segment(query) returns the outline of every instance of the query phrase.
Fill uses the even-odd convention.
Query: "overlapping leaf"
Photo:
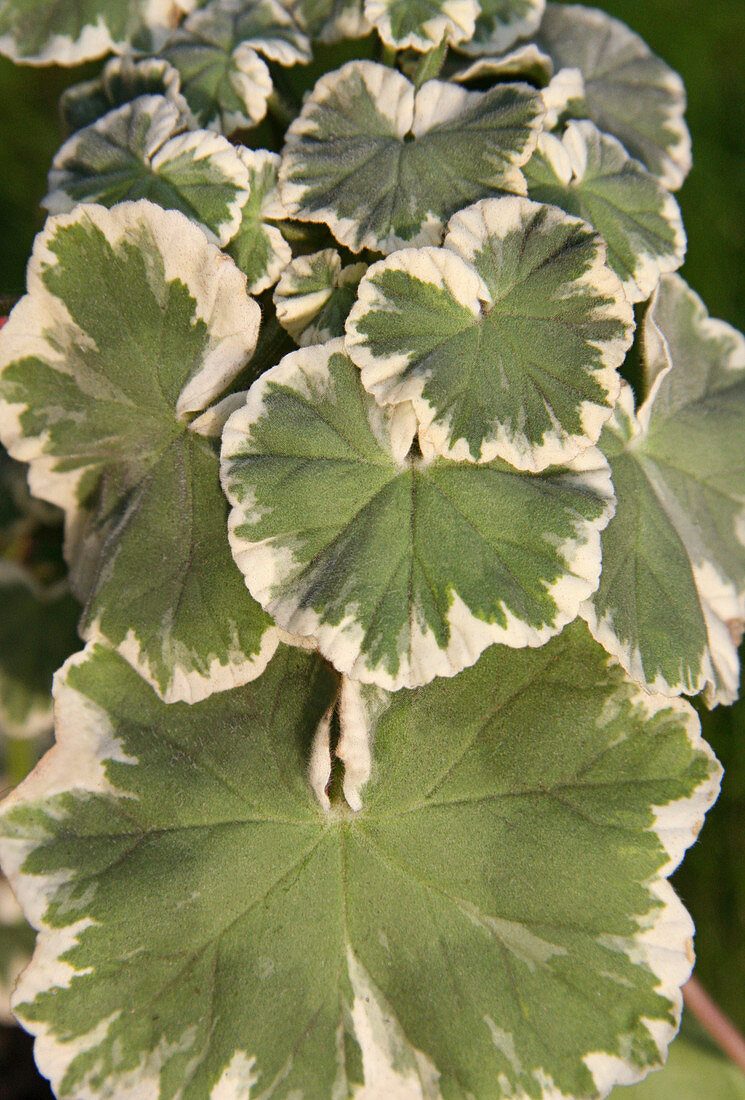
[[[37,63],[70,65],[102,56],[112,50],[123,52],[131,48],[131,44],[145,44],[151,41],[152,31],[163,31],[176,25],[184,10],[191,6],[190,0],[76,0],[75,4],[64,0],[0,0],[0,52],[13,59]]]
[[[362,371],[362,383],[382,405],[411,400],[426,439],[438,453],[452,459],[487,463],[499,457],[522,469],[538,470],[567,461],[597,441],[619,391],[618,366],[622,363],[632,338],[633,316],[617,278],[605,263],[605,245],[586,223],[550,207],[517,197],[484,200],[452,217],[443,248],[405,249],[372,267],[360,284],[359,299],[347,321],[347,350]]]
[[[457,44],[458,50],[473,55],[497,55],[504,52],[520,39],[528,37],[537,29],[545,9],[545,0],[480,0],[479,5],[480,11],[476,21],[473,36]]]
[[[472,38],[481,7],[479,0],[365,0],[364,13],[367,20],[376,28],[383,42],[398,49],[411,48],[423,52],[433,49],[444,39],[452,44],[461,43]]]
[[[431,80],[418,89],[401,73],[373,62],[351,62],[320,80],[299,116],[289,127],[281,171],[282,197],[293,216],[305,221],[326,222],[339,242],[356,251],[367,247],[388,253],[405,244],[439,243],[443,224],[454,211],[478,199],[503,191],[525,193],[525,181],[519,166],[525,163],[535,146],[543,109],[539,93],[523,84],[503,84],[486,93],[469,92],[450,83]]]
[[[622,280],[627,298],[633,302],[647,300],[657,284],[661,274],[676,270],[683,263],[686,241],[679,207],[672,195],[638,162],[630,158],[618,140],[602,133],[591,121],[569,122],[561,139],[550,133],[541,134],[538,148],[525,168],[531,198],[554,204],[590,222],[605,239],[609,264]]]
[[[683,83],[678,74],[652,53],[643,40],[620,21],[597,9],[574,4],[548,3],[537,43],[549,53],[557,68],[579,68],[585,83],[585,114],[603,130],[618,138],[632,157],[641,161],[666,187],[675,190],[681,186],[691,166],[691,141],[684,119],[686,99]]]
[[[249,198],[242,208],[240,226],[226,249],[247,277],[249,293],[257,294],[273,285],[292,258],[292,249],[275,223],[286,219],[287,214],[280,197],[277,182],[280,159],[278,155],[264,150],[251,150],[242,147],[236,150],[248,173]]]
[[[183,119],[175,105],[162,96],[141,96],[133,102],[110,112],[95,123],[72,136],[55,156],[49,176],[50,192],[43,201],[50,213],[65,213],[81,202],[99,202],[108,206],[129,199],[147,198],[165,208],[178,210],[210,229],[223,245],[236,233],[241,221],[241,210],[249,196],[249,180],[246,166],[232,145],[222,136],[205,131],[183,132]]]
[[[283,628],[299,636],[313,636],[323,654],[348,676],[395,690],[459,672],[496,640],[512,646],[541,645],[575,616],[580,601],[596,587],[599,570],[599,529],[607,523],[612,501],[606,464],[594,448],[570,469],[554,469],[541,476],[524,475],[502,463],[480,465],[420,459],[408,454],[416,426],[410,406],[385,413],[361,387],[358,370],[344,353],[341,340],[291,354],[252,386],[246,406],[232,414],[223,434],[222,481],[233,507],[230,522],[232,552],[253,594]]]
[[[518,78],[541,86],[548,83],[554,72],[553,64],[549,56],[531,42],[517,47],[510,52],[497,57],[482,57],[467,60],[453,53],[448,56],[442,70],[443,75],[456,82],[465,84],[482,79],[503,80]]]
[[[136,61],[129,57],[113,57],[104,67],[98,78],[74,85],[64,91],[60,99],[60,113],[67,132],[72,133],[92,124],[112,110],[131,102],[142,95],[163,95],[173,103],[185,119],[189,113],[188,105],[180,91],[180,78],[176,69],[165,60],[154,58],[148,58]]]
[[[2,860],[27,913],[41,933],[38,954],[17,991],[14,1010],[37,1036],[36,1058],[62,1100],[177,1094],[185,1100],[260,1095],[326,1100],[333,1095],[406,1096],[416,1100],[504,1095],[599,1097],[657,1064],[677,1025],[680,983],[690,974],[691,921],[664,879],[692,840],[716,791],[719,772],[687,703],[651,697],[629,684],[581,627],[537,652],[494,650],[464,675],[393,697],[375,724],[376,767],[356,816],[335,802],[325,814],[304,776],[314,730],[333,699],[334,685],[318,657],[283,647],[257,682],[196,704],[165,707],[118,655],[96,646],[69,664],[58,688],[59,746],[2,809]]]
[[[285,4],[312,39],[325,43],[333,43],[345,38],[355,38],[365,35],[372,30],[364,15],[363,0],[284,0]]]
[[[599,442],[611,465],[618,506],[616,516],[603,536],[603,570],[599,588],[583,611],[596,638],[640,681],[661,692],[695,694],[705,687],[709,703],[734,701],[739,679],[737,648],[745,615],[745,455],[741,442],[745,436],[745,338],[725,323],[709,319],[702,302],[678,276],[663,276],[645,320],[644,341],[648,379],[652,390],[636,415],[631,391],[625,387],[613,419]]]
[[[31,959],[35,938],[35,933],[24,917],[21,909],[14,897],[6,880],[0,875],[0,1024],[7,1026],[17,1023],[10,1009],[10,997],[18,976]]]
[[[346,320],[355,301],[359,281],[367,269],[366,264],[351,264],[343,267],[339,253],[333,248],[309,255],[297,257],[284,271],[275,290],[273,298],[279,321],[301,347],[344,335]]]
[[[277,0],[214,0],[188,18],[160,52],[180,73],[183,92],[197,124],[229,134],[238,128],[252,126],[265,117],[267,101],[272,91],[272,82],[268,67],[262,57],[288,65],[310,60],[310,43],[286,7]]]
[[[252,353],[258,331],[259,307],[246,295],[244,275],[184,216],[143,201],[114,207],[87,206],[50,222],[36,245],[29,272],[29,293],[16,309],[0,337],[0,433],[12,455],[30,462],[32,491],[66,510],[74,589],[86,602],[83,624],[86,637],[103,634],[143,671],[167,698],[194,698],[251,678],[261,671],[275,642],[266,617],[248,596],[232,563],[225,533],[226,505],[220,491],[215,443],[190,430],[190,420],[216,399]]]

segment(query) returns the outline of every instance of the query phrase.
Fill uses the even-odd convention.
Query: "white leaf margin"
[[[391,8],[406,6],[406,0],[364,0],[364,15],[367,21],[374,26],[385,45],[399,49],[410,48],[424,53],[434,48],[445,38],[452,45],[466,43],[473,35],[480,8],[479,0],[442,0],[438,14],[423,22],[419,33],[413,30],[402,37],[396,37],[392,29]]]
[[[256,186],[255,182],[268,172],[274,175],[274,182],[263,196],[257,219],[273,253],[273,258],[263,276],[246,287],[252,295],[257,295],[275,284],[292,259],[292,249],[277,226],[266,223],[270,221],[286,221],[289,217],[289,213],[282,201],[278,177],[282,159],[279,154],[263,149],[250,149],[244,146],[238,146],[236,151],[247,170],[249,191],[247,202],[251,202],[251,195]],[[234,237],[241,231],[239,226]]]
[[[484,13],[484,20],[493,23],[492,35],[483,38],[477,35],[457,44],[457,49],[470,56],[489,55],[498,55],[513,47],[515,43],[534,34],[541,22],[545,9],[546,0],[530,0],[530,6],[523,16],[504,23],[496,13]]]
[[[350,264],[343,268],[341,256],[336,249],[330,248],[315,253],[298,256],[285,267],[274,290],[273,299],[278,321],[299,346],[325,342],[334,336],[327,328],[318,329],[317,318],[327,303],[339,289],[359,281],[369,265],[362,263]],[[318,285],[317,290],[303,289],[303,280],[309,280],[327,275],[327,283]]]

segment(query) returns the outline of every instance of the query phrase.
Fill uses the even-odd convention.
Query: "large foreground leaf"
[[[525,194],[525,182],[519,166],[526,162],[535,146],[543,110],[540,94],[525,84],[501,85],[486,93],[470,92],[441,81],[428,81],[418,91],[402,73],[372,62],[352,62],[320,79],[300,115],[288,129],[281,173],[282,196],[292,215],[304,221],[326,222],[338,241],[357,252],[367,247],[388,253],[405,244],[438,243],[443,224],[454,211],[482,197],[505,191]]]
[[[523,474],[501,462],[481,465],[418,458],[408,453],[417,423],[409,406],[385,413],[363,389],[357,371],[338,340],[289,355],[251,387],[246,406],[233,414],[223,434],[223,484],[234,507],[230,522],[232,551],[251,591],[282,627],[300,636],[312,636],[338,670],[389,689],[420,684],[471,665],[488,645],[497,641],[513,646],[540,645],[575,617],[583,592],[595,591],[599,569],[599,529],[607,523],[612,501],[606,465],[596,449],[590,449],[572,469],[556,468],[541,476]]]
[[[95,646],[69,664],[58,685],[59,743],[36,773],[5,804],[0,825],[2,862],[30,919],[41,932],[37,955],[14,997],[15,1011],[37,1036],[36,1057],[62,1099],[180,1097],[184,1100],[354,1096],[416,1100],[496,1100],[499,1096],[596,1098],[657,1064],[678,1023],[680,985],[690,973],[692,924],[665,879],[692,840],[717,789],[719,771],[687,703],[650,697],[631,685],[580,627],[537,652],[494,650],[463,676],[395,696],[374,725],[376,767],[357,816],[335,801],[325,813],[305,777],[314,730],[334,697],[328,669],[316,656],[282,648],[259,681],[194,705],[166,707],[118,655]]]
[[[0,435],[14,457],[30,462],[32,491],[66,510],[74,589],[86,602],[83,621],[84,636],[104,635],[133,661],[168,698],[193,698],[250,678],[262,670],[274,641],[266,617],[247,594],[231,560],[225,532],[226,506],[219,487],[216,445],[190,429],[190,419],[217,398],[250,356],[256,342],[260,308],[246,296],[244,275],[186,217],[144,201],[114,207],[86,206],[50,222],[37,241],[29,272],[29,293],[16,309],[0,337]]]
[[[584,218],[602,235],[606,243],[609,264],[622,280],[627,299],[632,302],[644,301],[651,295],[662,274],[672,272],[681,266],[685,255],[686,239],[679,207],[673,196],[638,162],[630,158],[618,140],[603,133],[590,121],[569,122],[561,139],[550,133],[542,134],[536,151],[525,169],[531,198],[557,205],[568,212]]]
[[[599,443],[611,465],[619,509],[603,537],[603,569],[599,589],[583,610],[595,636],[635,678],[661,692],[695,694],[706,687],[709,702],[732,702],[737,696],[739,669],[737,650],[745,617],[745,367],[745,338],[727,324],[709,318],[701,301],[678,276],[664,276],[645,319],[644,340],[647,370],[653,388],[636,415],[631,391],[626,386],[614,416]]]
[[[101,56],[113,49],[123,53],[144,34],[146,42],[148,30],[174,27],[184,10],[190,6],[190,0],[77,0],[73,4],[66,0],[0,0],[0,52],[14,59],[38,63],[70,65]]]
[[[633,314],[617,278],[605,262],[605,245],[585,222],[525,198],[506,197],[481,201],[451,218],[443,248],[405,249],[374,265],[363,279],[347,324],[347,350],[360,369],[364,387],[383,405],[411,400],[426,439],[439,453],[451,459],[487,462],[499,457],[522,469],[538,471],[571,459],[597,441],[619,391],[618,371],[633,337]]]
[[[642,162],[667,187],[675,191],[681,186],[691,166],[691,140],[684,118],[686,98],[682,80],[667,64],[653,54],[643,40],[622,22],[597,9],[578,5],[548,3],[537,41],[551,56],[557,69],[580,69],[585,84],[585,108],[581,113],[596,122],[600,129],[617,137],[631,155]]]

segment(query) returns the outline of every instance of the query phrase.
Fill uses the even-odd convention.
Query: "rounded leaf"
[[[343,266],[339,253],[332,248],[309,255],[301,256],[292,261],[284,271],[275,289],[273,299],[279,321],[299,346],[306,346],[344,335],[346,320],[355,301],[359,281],[367,269],[366,263]]]
[[[434,48],[444,39],[453,45],[471,39],[481,7],[479,0],[365,0],[364,13],[368,22],[374,26],[383,42],[397,49],[411,48],[421,52],[426,52]]]
[[[458,50],[473,56],[486,55],[498,55],[510,49],[519,39],[528,38],[535,32],[541,21],[545,8],[545,0],[480,0],[479,6],[480,10],[475,26],[473,35],[468,39],[457,43]]]
[[[147,58],[135,61],[129,56],[113,58],[106,63],[99,77],[71,86],[65,90],[60,98],[60,113],[67,132],[72,133],[92,124],[113,109],[131,102],[142,95],[161,95],[174,104],[185,119],[189,118],[189,108],[180,90],[180,77],[178,71],[166,61],[156,58]]]
[[[236,151],[247,170],[248,176],[249,198],[242,208],[240,226],[225,250],[247,276],[247,286],[250,294],[258,294],[274,284],[292,258],[291,248],[274,222],[286,221],[287,213],[281,201],[277,182],[280,160],[278,155],[265,150],[255,150],[239,147]]]

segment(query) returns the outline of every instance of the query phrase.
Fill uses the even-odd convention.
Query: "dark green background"
[[[684,273],[715,314],[745,330],[745,0],[607,0],[599,5],[628,22],[683,76],[689,93],[689,122],[694,142],[694,168],[680,195],[690,245]],[[728,771],[720,800],[676,881],[697,922],[698,975],[741,1026],[745,1029],[745,703],[704,717],[705,732]],[[16,68],[0,58],[0,216],[0,295],[18,295],[23,289],[25,264],[34,234],[44,221],[37,204],[45,191],[46,169],[59,143],[56,103],[62,87],[97,70],[98,64],[74,71]],[[741,462],[745,439],[732,440],[733,459]]]

